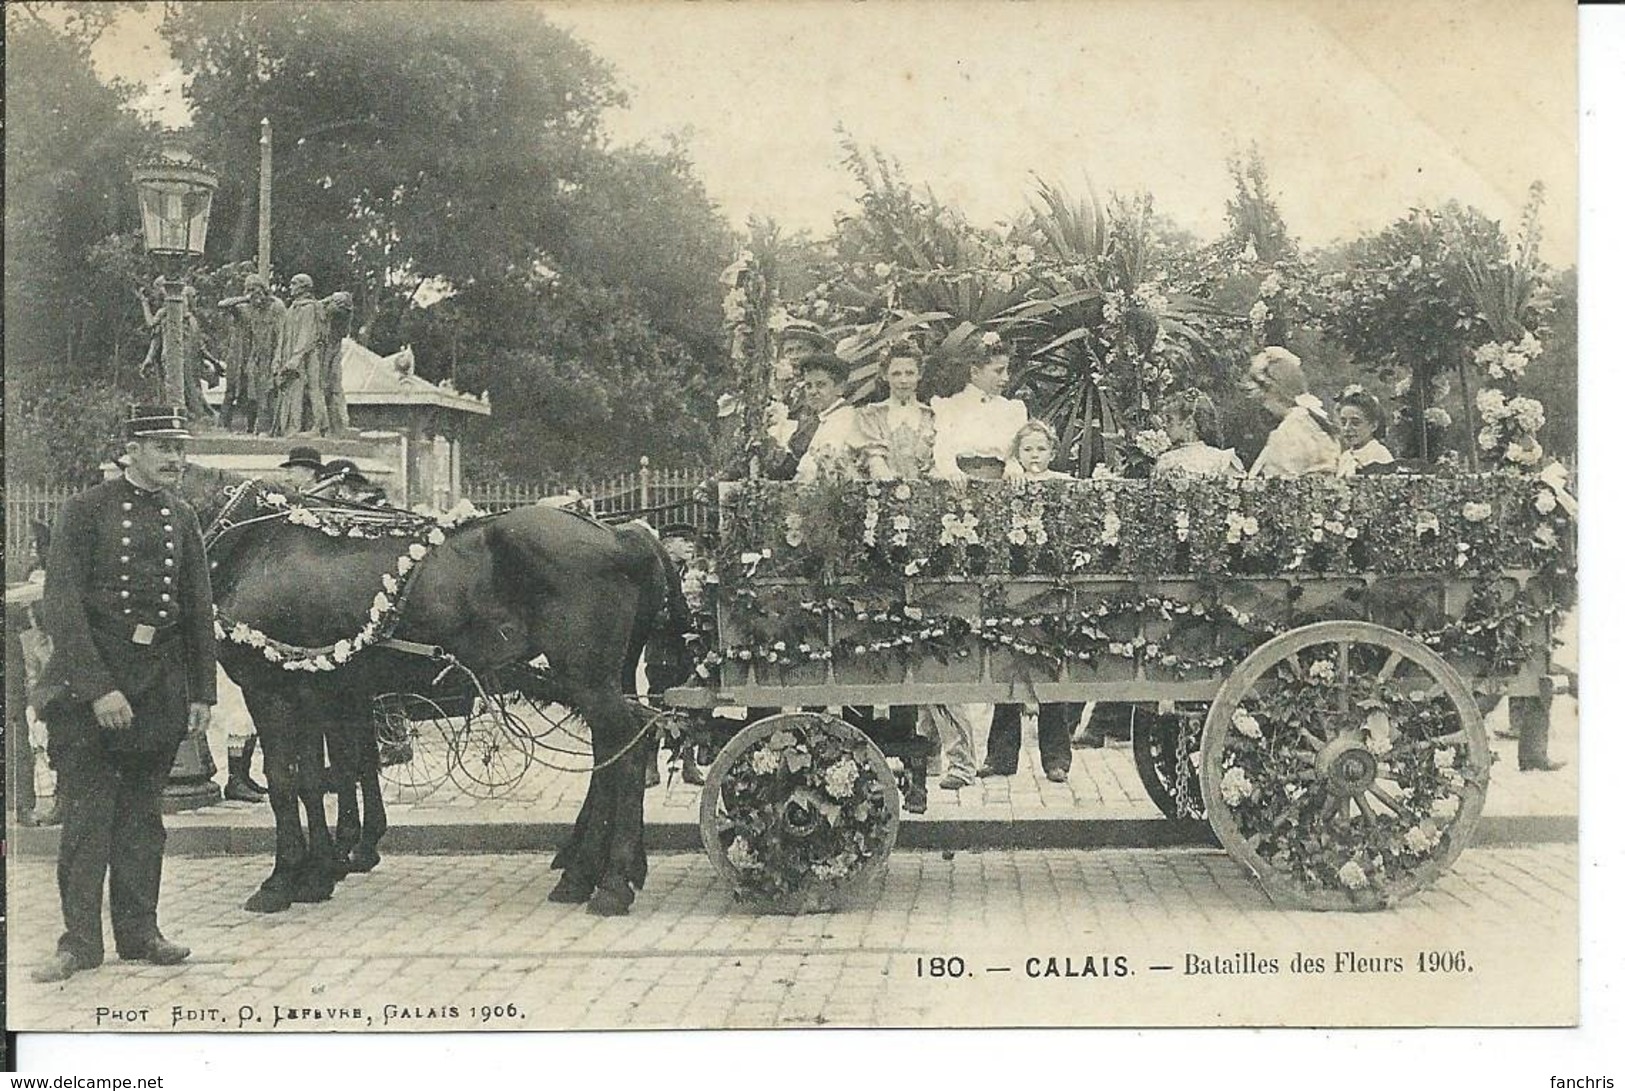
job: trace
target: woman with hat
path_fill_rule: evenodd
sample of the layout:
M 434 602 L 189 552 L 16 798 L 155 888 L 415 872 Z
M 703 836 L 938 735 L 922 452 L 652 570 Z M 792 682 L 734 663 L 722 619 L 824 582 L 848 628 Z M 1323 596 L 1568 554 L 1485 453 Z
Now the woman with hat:
M 1273 345 L 1254 356 L 1241 384 L 1243 392 L 1279 419 L 1249 473 L 1253 477 L 1295 477 L 1315 473 L 1337 474 L 1342 448 L 1338 427 L 1329 419 L 1319 399 L 1309 394 L 1298 356 L 1283 348 Z

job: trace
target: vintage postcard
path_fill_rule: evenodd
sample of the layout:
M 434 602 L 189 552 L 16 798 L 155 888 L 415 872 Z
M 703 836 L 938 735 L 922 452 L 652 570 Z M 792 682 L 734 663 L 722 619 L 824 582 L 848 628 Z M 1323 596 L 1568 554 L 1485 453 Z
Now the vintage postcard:
M 1556 1 L 894 3 L 15 3 L 6 6 L 6 1028 L 19 1031 L 291 1033 L 897 1027 L 1569 1027 L 1580 1021 L 1576 11 Z

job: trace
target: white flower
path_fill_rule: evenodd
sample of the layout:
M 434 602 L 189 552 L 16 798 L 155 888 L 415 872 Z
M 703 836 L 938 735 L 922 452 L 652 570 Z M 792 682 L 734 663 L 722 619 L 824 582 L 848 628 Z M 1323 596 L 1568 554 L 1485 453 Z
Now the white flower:
M 1256 718 L 1251 715 L 1246 709 L 1238 708 L 1232 717 L 1232 724 L 1240 734 L 1253 739 L 1261 739 L 1262 735 L 1260 726 Z
M 1172 448 L 1171 440 L 1163 429 L 1141 430 L 1136 434 L 1134 440 L 1136 447 L 1151 458 L 1155 458 Z
M 1270 316 L 1270 312 L 1263 300 L 1257 300 L 1251 307 L 1248 314 L 1249 321 L 1256 326 L 1262 326 Z
M 1114 511 L 1109 510 L 1104 514 L 1100 543 L 1109 546 L 1118 544 L 1121 527 L 1121 520 Z
M 437 527 L 431 528 L 427 536 L 428 543 L 433 546 L 438 546 L 444 544 L 446 537 L 443 531 Z
M 249 643 L 252 635 L 252 629 L 245 623 L 240 622 L 233 625 L 230 634 L 230 638 L 234 643 L 245 644 Z
M 1330 661 L 1322 659 L 1312 663 L 1308 669 L 1307 675 L 1311 682 L 1330 684 L 1335 680 L 1335 671 Z
M 1432 828 L 1432 822 L 1425 822 L 1407 830 L 1403 838 L 1403 844 L 1406 850 L 1415 855 L 1421 855 L 1431 850 L 1440 838 L 1437 831 Z
M 778 770 L 780 763 L 780 758 L 778 752 L 767 747 L 760 747 L 752 753 L 750 762 L 752 770 L 759 775 L 770 775 Z
M 1456 759 L 1456 752 L 1450 748 L 1437 748 L 1432 756 L 1435 768 L 1441 771 L 1453 769 Z
M 1370 884 L 1368 876 L 1358 862 L 1351 860 L 1340 867 L 1337 873 L 1338 880 L 1347 888 L 1353 890 L 1367 888 Z
M 812 864 L 810 870 L 814 877 L 824 881 L 830 881 L 842 878 L 850 873 L 850 866 L 844 858 L 838 858 L 828 862 L 819 861 Z
M 1272 271 L 1264 278 L 1259 287 L 1259 296 L 1263 299 L 1268 299 L 1278 294 L 1282 289 L 1282 282 L 1278 272 Z
M 288 502 L 286 496 L 279 492 L 266 492 L 263 497 L 263 503 L 268 506 L 278 507 L 285 506 Z
M 1409 260 L 1407 268 L 1411 271 L 1420 271 L 1423 266 L 1421 255 L 1413 254 Z
M 1475 401 L 1476 406 L 1482 416 L 1487 420 L 1497 420 L 1506 415 L 1507 403 L 1504 393 L 1500 389 L 1493 387 L 1485 387 L 1480 390 L 1476 396 Z
M 408 574 L 412 568 L 414 563 L 412 559 L 408 556 L 403 556 L 397 559 L 397 570 L 400 576 L 404 576 Z
M 983 346 L 990 348 L 996 348 L 1000 343 L 1000 338 L 998 333 L 994 331 L 988 331 L 981 334 L 980 341 Z
M 1243 799 L 1250 798 L 1256 790 L 1245 770 L 1239 767 L 1231 767 L 1225 771 L 1220 784 L 1221 794 L 1226 804 L 1233 807 L 1239 805 Z
M 1521 442 L 1508 443 L 1505 455 L 1507 461 L 1517 465 L 1523 465 L 1532 466 L 1539 463 L 1543 454 L 1543 449 L 1537 440 L 1527 439 Z
M 1542 524 L 1534 530 L 1532 540 L 1536 548 L 1547 550 L 1555 548 L 1557 544 L 1556 534 L 1551 526 L 1547 524 Z
M 385 573 L 382 578 L 382 585 L 386 593 L 393 596 L 397 591 L 399 587 L 399 582 L 393 574 Z
M 1015 255 L 1016 261 L 1022 264 L 1028 264 L 1032 262 L 1036 259 L 1036 253 L 1033 247 L 1026 244 L 1021 244 L 1015 250 Z
M 879 262 L 874 265 L 873 270 L 875 276 L 881 278 L 886 278 L 892 275 L 893 268 L 889 263 L 883 262 Z
M 845 757 L 824 771 L 824 784 L 831 797 L 838 799 L 844 799 L 851 796 L 855 788 L 860 772 L 859 768 L 850 757 Z
M 1448 412 L 1440 407 L 1434 406 L 1427 408 L 1424 412 L 1424 421 L 1430 425 L 1441 428 L 1449 428 L 1453 422 Z
M 1550 514 L 1558 504 L 1554 495 L 1550 490 L 1541 490 L 1534 502 L 1535 509 L 1542 515 Z
M 753 870 L 761 867 L 761 862 L 746 839 L 741 837 L 735 839 L 729 846 L 726 854 L 729 861 L 737 868 L 741 870 Z
M 1544 406 L 1539 400 L 1527 397 L 1519 396 L 1507 403 L 1506 411 L 1526 433 L 1536 433 L 1545 423 Z
M 1469 501 L 1463 505 L 1462 515 L 1469 522 L 1478 523 L 1489 519 L 1493 513 L 1493 507 L 1486 503 Z
M 1442 798 L 1434 800 L 1430 808 L 1430 815 L 1435 818 L 1448 820 L 1454 818 L 1460 809 L 1460 800 L 1454 796 L 1447 796 Z
M 1415 527 L 1415 532 L 1419 537 L 1428 533 L 1439 534 L 1441 527 L 1437 515 L 1430 511 L 1424 511 L 1418 515 Z
M 258 630 L 250 629 L 246 643 L 252 647 L 265 648 L 269 638 L 262 632 Z
M 419 543 L 412 543 L 408 548 L 408 555 L 415 561 L 420 561 L 426 557 L 428 552 L 427 548 L 423 545 Z
M 332 651 L 332 658 L 335 663 L 342 663 L 347 661 L 353 653 L 353 649 L 350 640 L 340 640 L 334 644 Z
M 1387 713 L 1379 709 L 1373 711 L 1367 716 L 1364 727 L 1367 738 L 1366 745 L 1368 750 L 1377 757 L 1382 757 L 1392 751 L 1392 723 Z

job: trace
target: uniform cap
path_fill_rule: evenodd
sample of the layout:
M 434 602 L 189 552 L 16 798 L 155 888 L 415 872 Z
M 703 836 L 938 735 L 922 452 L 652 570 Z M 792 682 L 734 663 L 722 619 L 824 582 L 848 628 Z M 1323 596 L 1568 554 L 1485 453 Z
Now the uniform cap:
M 184 411 L 176 407 L 131 405 L 125 427 L 126 438 L 132 440 L 146 438 L 171 438 L 188 439 L 192 438 Z

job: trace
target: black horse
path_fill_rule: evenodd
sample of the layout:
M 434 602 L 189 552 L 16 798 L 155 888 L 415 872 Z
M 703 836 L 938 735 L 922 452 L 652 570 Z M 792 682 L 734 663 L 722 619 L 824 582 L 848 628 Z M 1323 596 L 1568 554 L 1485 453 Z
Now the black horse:
M 274 870 L 245 905 L 252 911 L 277 912 L 295 901 L 324 901 L 348 866 L 371 866 L 383 825 L 370 703 L 378 693 L 415 693 L 445 699 L 447 683 L 504 688 L 506 676 L 545 656 L 546 696 L 578 712 L 589 727 L 595 768 L 575 829 L 552 865 L 564 872 L 550 900 L 588 904 L 597 915 L 625 914 L 646 877 L 641 760 L 650 739 L 623 694 L 640 651 L 686 672 L 688 613 L 677 574 L 653 533 L 639 525 L 615 528 L 569 512 L 533 505 L 440 531 L 403 513 L 398 521 L 417 535 L 328 533 L 287 516 L 301 498 L 219 471 L 193 466 L 182 485 L 207 530 L 215 602 L 227 638 L 220 640 L 220 663 L 240 688 L 261 739 L 278 840 Z M 361 635 L 376 597 L 393 580 L 402 592 L 381 626 L 391 640 L 327 658 L 334 670 L 285 670 L 286 648 L 328 648 Z M 348 865 L 328 828 L 322 798 L 325 749 L 347 778 L 358 778 L 375 821 L 357 831 L 353 803 L 340 821 Z M 427 551 L 404 578 L 396 579 L 401 558 L 428 531 Z M 438 655 L 397 650 L 407 645 Z

